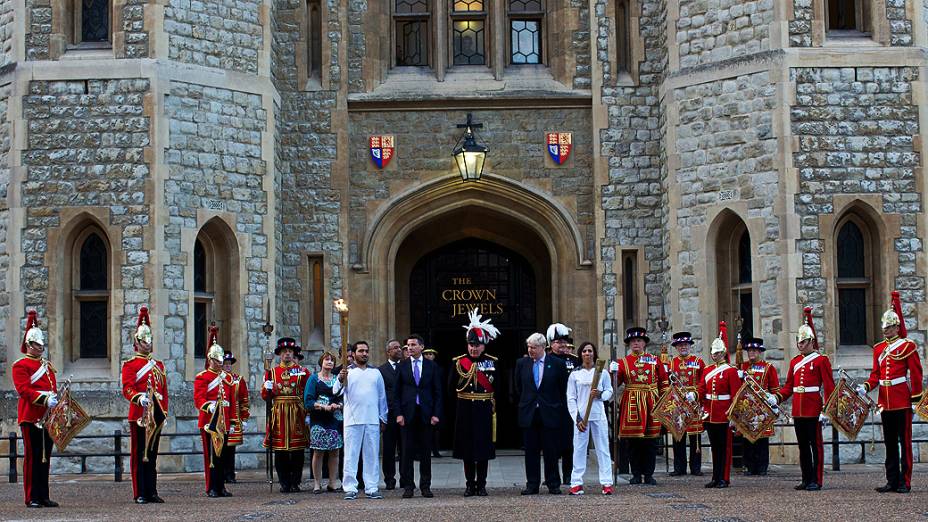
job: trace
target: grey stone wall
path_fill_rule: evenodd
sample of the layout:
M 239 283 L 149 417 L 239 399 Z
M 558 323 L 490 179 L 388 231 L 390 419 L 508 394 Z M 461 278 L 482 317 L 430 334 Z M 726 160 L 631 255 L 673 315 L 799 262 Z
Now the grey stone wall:
M 23 116 L 28 122 L 27 148 L 21 155 L 27 178 L 21 188 L 25 219 L 20 247 L 25 257 L 18 286 L 23 290 L 25 307 L 38 309 L 41 318 L 46 316 L 49 272 L 45 260 L 47 250 L 63 245 L 49 245 L 47 239 L 48 228 L 66 225 L 58 217 L 62 207 L 103 207 L 109 209 L 109 225 L 120 227 L 124 259 L 118 259 L 117 284 L 111 295 L 121 293 L 126 308 L 114 318 L 126 330 L 135 325 L 135 310 L 152 300 L 142 275 L 152 253 L 143 246 L 142 231 L 149 224 L 151 203 L 145 191 L 150 172 L 144 157 L 145 148 L 150 145 L 150 122 L 144 108 L 144 99 L 149 90 L 149 81 L 145 79 L 117 79 L 119 80 L 32 81 L 23 100 Z M 120 347 L 114 354 L 133 352 L 128 339 L 120 339 Z M 109 237 L 111 245 L 120 238 Z
M 571 0 L 570 6 L 577 10 L 577 19 L 580 26 L 571 34 L 570 49 L 574 55 L 576 65 L 573 80 L 573 88 L 588 90 L 592 87 L 591 74 L 592 70 L 591 53 L 590 11 L 588 2 L 580 0 Z M 555 19 L 554 23 L 558 23 Z
M 10 213 L 7 199 L 10 180 L 10 154 L 12 142 L 11 125 L 8 120 L 9 114 L 9 104 L 13 89 L 13 84 L 9 83 L 0 87 L 0 275 L 0 319 L 0 339 L 9 339 L 7 328 L 8 320 L 10 316 L 10 261 L 9 226 Z M 8 368 L 7 354 L 6 350 L 0 350 L 0 378 L 4 377 Z
M 751 244 L 755 257 L 753 274 L 759 293 L 754 300 L 760 312 L 760 324 L 755 325 L 755 336 L 766 337 L 779 333 L 780 328 L 773 322 L 784 314 L 776 289 L 778 278 L 784 275 L 776 247 L 780 234 L 780 222 L 772 209 L 782 189 L 775 164 L 778 145 L 772 129 L 775 105 L 775 87 L 768 71 L 689 86 L 674 90 L 674 100 L 679 104 L 679 122 L 676 129 L 675 151 L 679 156 L 680 165 L 675 175 L 681 198 L 675 223 L 670 224 L 679 231 L 681 244 L 676 258 L 669 261 L 681 271 L 679 306 L 682 312 L 682 326 L 699 331 L 704 311 L 699 302 L 708 298 L 699 294 L 698 265 L 707 262 L 702 250 L 706 239 L 691 232 L 693 226 L 708 227 L 707 216 L 709 209 L 718 205 L 719 190 L 734 190 L 736 200 L 747 202 L 749 214 L 741 218 L 763 218 L 765 232 L 762 237 L 751 236 Z M 767 358 L 782 358 L 782 350 L 768 350 Z M 700 338 L 714 337 L 716 332 L 694 332 Z M 729 273 L 718 277 L 731 277 Z
M 116 50 L 118 57 L 133 58 L 145 58 L 149 56 L 149 35 L 144 26 L 144 5 L 148 4 L 149 0 L 126 0 L 126 4 L 123 8 L 122 17 L 122 23 L 121 27 L 115 27 L 114 31 L 124 31 L 124 48 Z
M 639 84 L 634 86 L 617 85 L 618 72 L 613 70 L 609 61 L 608 43 L 614 36 L 605 17 L 598 18 L 596 55 L 603 72 L 602 101 L 608 112 L 608 128 L 599 129 L 601 149 L 593 152 L 606 157 L 608 162 L 608 182 L 601 187 L 601 205 L 605 227 L 599 254 L 603 267 L 602 287 L 605 300 L 604 343 L 608 342 L 612 331 L 611 320 L 617 317 L 616 301 L 619 291 L 617 276 L 619 267 L 614 265 L 623 248 L 644 248 L 646 264 L 638 269 L 643 273 L 649 318 L 659 318 L 662 313 L 665 279 L 664 259 L 663 182 L 662 164 L 663 110 L 659 97 L 659 86 L 665 75 L 667 64 L 666 39 L 666 3 L 662 0 L 641 1 L 640 34 L 644 47 L 645 58 L 639 65 Z M 605 13 L 606 0 L 598 0 L 595 5 L 596 13 Z M 649 321 L 648 327 L 653 332 L 657 327 Z
M 914 136 L 919 134 L 918 109 L 913 100 L 912 84 L 919 79 L 919 70 L 913 67 L 883 68 L 862 67 L 858 68 L 803 68 L 790 70 L 790 77 L 796 84 L 796 103 L 790 110 L 792 133 L 798 137 L 799 148 L 793 153 L 793 164 L 798 169 L 800 185 L 795 201 L 795 209 L 801 220 L 801 235 L 797 242 L 797 250 L 802 254 L 802 277 L 796 281 L 800 303 L 816 304 L 825 302 L 826 283 L 822 275 L 822 250 L 833 251 L 833 245 L 823 245 L 819 215 L 835 213 L 833 201 L 836 194 L 879 194 L 883 203 L 878 212 L 897 214 L 901 222 L 900 237 L 893 237 L 894 255 L 898 256 L 899 273 L 890 274 L 892 287 L 900 291 L 907 323 L 915 324 L 915 304 L 925 302 L 925 279 L 916 269 L 916 255 L 923 250 L 923 239 L 917 231 L 917 216 L 922 210 L 922 197 L 917 186 L 916 171 L 921 166 L 921 158 L 914 146 Z M 924 341 L 924 329 L 908 334 L 921 345 Z M 821 306 L 815 306 L 815 315 L 821 316 Z M 879 301 L 889 296 L 876 296 Z M 821 332 L 827 336 L 834 332 Z
M 689 67 L 765 51 L 770 49 L 769 29 L 774 17 L 774 0 L 722 0 L 714 2 L 703 0 L 680 0 L 679 13 L 677 24 L 676 43 L 679 49 L 681 69 Z
M 169 57 L 181 62 L 248 73 L 258 73 L 258 55 L 264 44 L 263 31 L 259 17 L 261 2 L 257 0 L 235 0 L 227 2 L 217 2 L 209 0 L 171 0 L 165 9 L 165 30 L 169 36 Z
M 169 304 L 163 330 L 170 356 L 165 355 L 165 370 L 173 382 L 183 381 L 187 321 L 192 312 L 187 305 L 193 282 L 184 279 L 185 268 L 192 263 L 192 253 L 181 245 L 181 229 L 198 229 L 197 210 L 209 208 L 213 201 L 220 201 L 225 210 L 236 215 L 235 233 L 251 237 L 249 250 L 239 242 L 240 268 L 245 271 L 247 289 L 243 295 L 230 294 L 232 298 L 241 298 L 246 328 L 244 342 L 249 351 L 253 373 L 259 369 L 264 338 L 261 328 L 264 322 L 268 275 L 263 268 L 263 260 L 268 257 L 268 239 L 264 230 L 264 221 L 269 218 L 268 197 L 262 186 L 267 164 L 262 154 L 262 133 L 266 130 L 268 118 L 260 95 L 173 81 L 164 103 L 169 120 L 169 143 L 164 156 L 169 169 L 162 202 L 170 218 L 163 231 L 169 261 L 164 267 L 163 283 Z M 237 281 L 228 281 L 235 288 Z
M 295 45 L 305 45 L 298 14 L 299 0 L 276 0 L 274 18 L 272 78 L 281 94 L 281 102 L 277 112 L 275 151 L 276 158 L 275 187 L 277 191 L 278 249 L 276 272 L 279 281 L 288 282 L 277 286 L 276 312 L 278 333 L 307 341 L 309 332 L 302 332 L 299 313 L 307 295 L 298 271 L 307 254 L 325 254 L 327 295 L 333 299 L 342 296 L 345 266 L 343 245 L 339 234 L 340 218 L 343 202 L 334 177 L 337 155 L 337 129 L 333 125 L 337 116 L 337 89 L 343 79 L 338 59 L 339 47 L 344 39 L 339 21 L 339 3 L 335 0 L 326 0 L 323 4 L 328 11 L 327 34 L 332 51 L 322 59 L 328 63 L 328 75 L 332 90 L 304 91 L 298 81 Z M 329 347 L 338 348 L 341 342 L 337 313 L 327 318 Z M 366 3 L 350 2 L 348 17 L 355 20 L 366 10 Z
M 812 47 L 813 0 L 793 0 L 793 16 L 788 25 L 790 46 L 793 47 Z
M 13 53 L 13 47 L 15 27 L 14 22 L 14 3 L 9 1 L 0 3 L 0 67 L 5 66 L 15 61 Z
M 40 60 L 49 58 L 49 51 L 50 37 L 52 33 L 52 9 L 47 1 L 43 0 L 26 0 L 25 5 L 26 10 L 29 14 L 30 24 L 26 31 L 25 38 L 26 60 Z
M 886 15 L 889 21 L 890 31 L 890 46 L 909 46 L 913 45 L 913 28 L 912 21 L 907 18 L 906 7 L 907 3 L 914 0 L 886 0 Z

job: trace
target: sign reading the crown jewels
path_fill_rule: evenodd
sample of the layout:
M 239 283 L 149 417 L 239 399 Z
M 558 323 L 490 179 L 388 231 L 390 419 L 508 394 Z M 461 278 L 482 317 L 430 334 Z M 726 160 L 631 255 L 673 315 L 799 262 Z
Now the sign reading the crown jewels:
M 395 147 L 394 135 L 374 135 L 369 137 L 369 148 L 372 161 L 376 165 L 378 169 L 385 169 L 394 155 Z
M 570 155 L 572 148 L 572 134 L 568 132 L 552 132 L 546 134 L 546 143 L 548 152 L 553 161 L 559 165 L 564 164 Z

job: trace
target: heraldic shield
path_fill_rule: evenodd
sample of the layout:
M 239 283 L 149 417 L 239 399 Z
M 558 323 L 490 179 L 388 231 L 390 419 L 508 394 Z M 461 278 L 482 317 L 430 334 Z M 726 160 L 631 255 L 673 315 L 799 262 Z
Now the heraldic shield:
M 572 135 L 568 132 L 554 132 L 546 134 L 546 144 L 549 155 L 556 164 L 561 165 L 565 163 L 571 154 L 572 148 Z
M 395 140 L 393 135 L 374 135 L 369 137 L 369 148 L 372 161 L 376 165 L 378 169 L 385 169 L 394 155 L 395 149 Z
M 825 406 L 824 414 L 829 418 L 834 426 L 846 436 L 850 441 L 854 441 L 865 423 L 871 409 L 870 404 L 858 395 L 848 384 L 845 378 L 840 378 Z
M 685 438 L 687 426 L 700 419 L 703 412 L 702 408 L 698 401 L 690 402 L 686 400 L 684 387 L 678 386 L 671 386 L 662 396 L 655 407 L 653 415 L 667 430 L 677 442 Z
M 760 385 L 753 379 L 748 379 L 737 392 L 728 411 L 728 418 L 742 435 L 752 443 L 763 437 L 775 424 L 780 415 L 765 400 L 766 393 Z

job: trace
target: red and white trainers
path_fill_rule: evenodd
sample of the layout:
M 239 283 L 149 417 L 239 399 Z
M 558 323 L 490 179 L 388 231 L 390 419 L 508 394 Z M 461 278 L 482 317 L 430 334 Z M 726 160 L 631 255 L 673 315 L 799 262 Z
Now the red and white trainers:
M 602 490 L 602 494 L 605 495 L 612 495 L 613 493 L 613 486 L 603 486 Z
M 577 485 L 579 486 L 574 486 L 570 488 L 569 493 L 571 495 L 576 495 L 574 496 L 582 495 L 584 494 L 584 490 L 582 485 Z

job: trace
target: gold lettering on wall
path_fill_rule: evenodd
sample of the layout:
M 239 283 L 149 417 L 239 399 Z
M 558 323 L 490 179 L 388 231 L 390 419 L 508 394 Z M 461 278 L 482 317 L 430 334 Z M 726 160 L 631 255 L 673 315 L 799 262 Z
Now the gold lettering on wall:
M 497 316 L 502 314 L 504 310 L 504 304 L 497 301 L 497 290 L 490 288 L 447 288 L 441 291 L 441 299 L 450 305 L 452 319 L 461 316 L 465 316 L 473 310 L 484 316 Z M 468 286 L 473 284 L 471 277 L 451 277 L 452 286 Z

